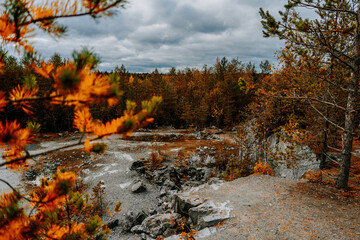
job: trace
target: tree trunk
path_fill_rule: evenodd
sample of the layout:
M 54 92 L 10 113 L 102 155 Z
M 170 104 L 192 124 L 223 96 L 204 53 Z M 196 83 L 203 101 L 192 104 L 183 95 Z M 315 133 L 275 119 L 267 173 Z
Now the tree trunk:
M 352 71 L 348 89 L 348 99 L 345 114 L 345 124 L 343 136 L 342 141 L 343 146 L 342 151 L 341 165 L 339 175 L 336 183 L 338 187 L 343 188 L 347 188 L 348 186 L 349 175 L 351 163 L 351 155 L 354 135 L 357 122 L 355 121 L 357 120 L 356 115 L 357 105 L 359 82 L 360 48 L 360 26 L 359 22 L 360 12 L 360 0 L 358 0 L 357 27 L 355 35 L 354 46 L 354 54 L 353 56 L 354 60 L 352 66 Z
M 342 153 L 340 170 L 337 181 L 337 186 L 341 188 L 348 188 L 348 182 L 351 163 L 351 155 L 353 142 L 353 138 L 355 130 L 356 118 L 356 110 L 358 90 L 359 79 L 358 66 L 355 66 L 356 72 L 354 71 L 351 76 L 348 95 L 348 100 L 345 113 L 345 126 L 343 135 L 342 140 Z
M 320 169 L 322 170 L 326 167 L 326 163 L 328 146 L 328 138 L 329 122 L 325 120 L 325 127 L 323 131 L 323 138 L 322 149 L 320 163 Z

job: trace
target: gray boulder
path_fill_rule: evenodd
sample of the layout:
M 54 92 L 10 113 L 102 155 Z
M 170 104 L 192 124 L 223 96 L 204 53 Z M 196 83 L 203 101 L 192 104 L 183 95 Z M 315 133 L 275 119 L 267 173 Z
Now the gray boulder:
M 134 226 L 131 230 L 131 232 L 139 234 L 144 233 L 148 234 L 152 237 L 156 237 L 162 235 L 167 231 L 168 233 L 173 232 L 166 229 L 170 229 L 175 228 L 177 227 L 176 220 L 181 218 L 181 215 L 176 213 L 166 213 L 164 214 L 159 214 L 148 217 L 141 223 L 141 225 Z
M 180 194 L 178 194 L 174 196 L 172 205 L 175 212 L 188 216 L 189 214 L 189 209 L 195 207 L 199 206 L 200 204 L 204 203 L 205 200 L 196 195 Z
M 213 206 L 212 206 L 208 203 L 204 203 L 196 207 L 190 208 L 188 212 L 189 212 L 189 216 L 194 226 L 198 224 L 200 219 L 205 216 L 208 215 L 214 211 Z
M 141 181 L 140 181 L 136 183 L 132 186 L 132 189 L 131 189 L 133 193 L 141 193 L 146 191 L 147 190 L 145 184 Z
M 319 170 L 320 162 L 316 157 L 315 153 L 308 146 L 304 145 L 300 145 L 293 143 L 285 142 L 279 139 L 276 135 L 273 135 L 268 139 L 270 152 L 274 158 L 271 163 L 275 166 L 274 169 L 275 175 L 281 177 L 291 179 L 300 179 L 307 171 L 312 170 Z
M 125 217 L 121 224 L 123 229 L 123 231 L 129 231 L 136 225 L 140 225 L 147 216 L 147 214 L 143 211 L 129 211 L 124 215 Z
M 225 206 L 229 203 L 227 202 L 219 204 L 215 204 L 211 201 L 202 204 L 196 207 L 189 209 L 189 215 L 193 223 L 199 231 L 199 229 L 201 229 L 213 226 L 225 220 L 230 218 L 230 216 L 231 208 Z

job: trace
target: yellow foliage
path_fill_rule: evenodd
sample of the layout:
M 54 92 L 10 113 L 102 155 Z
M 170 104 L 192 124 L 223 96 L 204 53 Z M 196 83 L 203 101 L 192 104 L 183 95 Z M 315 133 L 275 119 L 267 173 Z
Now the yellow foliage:
M 108 135 L 116 133 L 128 135 L 133 131 L 152 122 L 152 117 L 161 101 L 161 97 L 154 97 L 149 101 L 143 103 L 141 112 L 134 113 L 134 104 L 128 103 L 129 107 L 122 116 L 105 123 L 94 120 L 89 109 L 90 104 L 105 102 L 112 106 L 118 103 L 121 92 L 116 84 L 109 76 L 100 74 L 92 71 L 98 61 L 97 57 L 87 50 L 76 54 L 73 62 L 67 61 L 61 66 L 48 62 L 31 63 L 33 71 L 53 83 L 51 90 L 41 96 L 36 96 L 39 92 L 36 82 L 32 85 L 19 85 L 7 93 L 0 91 L 0 112 L 4 109 L 7 104 L 12 104 L 16 107 L 21 109 L 27 114 L 32 114 L 31 103 L 35 101 L 48 101 L 52 104 L 62 104 L 74 107 L 75 115 L 73 123 L 74 127 L 98 139 Z M 88 197 L 79 192 L 72 192 L 77 178 L 75 173 L 58 170 L 52 180 L 41 179 L 41 185 L 28 194 L 29 198 L 15 191 L 8 194 L 0 194 L 0 239 L 93 239 L 97 234 L 101 237 L 110 232 L 98 216 L 92 216 L 94 205 L 88 202 Z M 56 37 L 63 35 L 65 28 L 56 21 L 60 18 L 87 15 L 95 16 L 112 15 L 108 10 L 126 2 L 126 0 L 104 1 L 83 0 L 79 1 L 69 0 L 49 1 L 25 0 L 13 1 L 7 0 L 1 5 L 5 8 L 0 15 L 0 35 L 3 44 L 12 43 L 18 49 L 22 48 L 26 52 L 36 53 L 27 40 L 37 27 Z M 30 157 L 25 148 L 31 141 L 31 133 L 29 129 L 23 129 L 16 120 L 11 122 L 6 120 L 0 123 L 0 147 L 4 149 L 3 156 L 5 160 L 0 165 L 15 169 L 22 169 L 26 163 L 26 159 Z M 85 150 L 101 152 L 106 149 L 106 144 L 89 144 L 93 140 L 85 139 Z M 4 56 L 0 53 L 0 72 L 5 68 Z M 19 206 L 26 206 L 24 200 L 28 201 L 31 208 L 27 212 Z M 115 211 L 120 211 L 121 202 L 116 205 Z
M 258 163 L 255 164 L 254 169 L 254 175 L 269 175 L 274 176 L 273 171 L 273 170 L 269 164 L 268 163 L 264 163 L 264 165 L 261 160 L 261 158 L 258 162 Z
M 311 182 L 318 183 L 322 182 L 324 177 L 324 173 L 321 171 L 316 171 L 310 170 L 305 173 L 305 179 L 306 179 Z
M 50 182 L 46 182 L 46 186 L 39 188 L 30 195 L 32 201 L 37 207 L 37 209 L 44 212 L 49 211 L 55 211 L 60 206 L 64 204 L 66 199 L 66 196 L 69 192 L 71 187 L 73 187 L 77 178 L 74 172 L 62 172 L 58 170 L 55 180 Z
M 28 100 L 34 98 L 38 90 L 36 87 L 30 90 L 20 86 L 19 84 L 18 86 L 14 88 L 10 94 L 10 95 L 9 99 L 13 102 L 15 106 L 22 109 L 25 113 L 30 114 L 32 114 L 31 107 Z

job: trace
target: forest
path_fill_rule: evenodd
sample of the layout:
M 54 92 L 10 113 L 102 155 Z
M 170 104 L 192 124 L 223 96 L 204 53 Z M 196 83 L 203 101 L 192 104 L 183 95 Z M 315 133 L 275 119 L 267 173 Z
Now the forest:
M 111 15 L 110 10 L 116 7 L 125 7 L 128 2 L 124 0 L 47 1 L 41 5 L 34 1 L 7 0 L 1 7 L 0 35 L 4 44 L 14 44 L 22 55 L 19 60 L 2 48 L 0 52 L 0 144 L 3 149 L 0 166 L 23 171 L 33 157 L 26 148 L 38 133 L 81 132 L 82 136 L 76 145 L 82 145 L 87 152 L 103 152 L 107 148 L 96 141 L 117 133 L 126 138 L 140 128 L 173 127 L 177 129 L 201 129 L 213 127 L 229 130 L 236 129 L 238 139 L 246 138 L 251 128 L 256 141 L 264 143 L 274 134 L 283 134 L 294 143 L 306 145 L 312 149 L 320 163 L 319 172 L 311 172 L 311 181 L 350 191 L 355 197 L 360 190 L 360 161 L 353 153 L 354 147 L 359 146 L 358 127 L 359 123 L 360 21 L 359 1 L 309 1 L 289 0 L 277 20 L 269 11 L 259 9 L 264 37 L 275 37 L 285 41 L 284 47 L 278 52 L 279 63 L 273 66 L 266 59 L 258 66 L 251 62 L 242 62 L 240 58 L 228 59 L 219 55 L 212 66 L 205 65 L 201 68 L 169 69 L 168 73 L 161 73 L 156 69 L 150 73 L 130 73 L 123 64 L 107 72 L 98 70 L 101 54 L 86 48 L 74 51 L 70 60 L 55 52 L 50 59 L 42 59 L 28 41 L 28 35 L 36 28 L 56 37 L 62 37 L 66 31 L 65 27 L 58 23 L 56 19 L 85 16 L 106 17 Z M 73 172 L 58 168 L 52 180 L 43 179 L 40 186 L 31 192 L 25 194 L 16 189 L 5 179 L 0 179 L 14 191 L 0 195 L 0 239 L 94 239 L 104 239 L 110 231 L 99 216 L 96 202 L 89 201 L 89 196 L 78 187 L 77 175 Z M 227 163 L 223 166 L 230 168 L 251 168 L 250 173 L 271 175 L 270 165 L 259 160 L 232 165 Z M 318 16 L 313 20 L 301 17 L 297 9 L 309 8 Z M 340 158 L 329 160 L 329 153 L 336 153 Z M 99 199 L 101 187 L 96 188 L 97 196 L 90 200 Z M 194 239 L 189 230 L 183 239 Z M 121 201 L 110 214 L 120 211 Z M 22 201 L 31 206 L 26 210 L 22 209 Z M 331 175 L 329 182 L 323 182 L 323 177 Z M 154 155 L 153 161 L 159 161 L 160 157 Z
M 138 111 L 142 102 L 154 96 L 163 96 L 163 101 L 159 106 L 154 123 L 148 127 L 172 126 L 176 128 L 187 128 L 191 126 L 201 128 L 211 126 L 216 126 L 222 128 L 232 128 L 245 119 L 248 113 L 247 106 L 255 101 L 255 84 L 260 83 L 270 72 L 270 66 L 267 60 L 261 64 L 262 70 L 258 73 L 254 64 L 250 63 L 245 64 L 237 59 L 228 60 L 224 57 L 217 60 L 214 66 L 209 67 L 205 66 L 201 69 L 186 69 L 182 70 L 170 69 L 168 73 L 162 74 L 156 69 L 151 73 L 129 73 L 123 65 L 110 72 L 97 72 L 98 74 L 115 79 L 118 89 L 122 93 L 120 101 L 116 106 L 109 107 L 106 102 L 93 104 L 90 109 L 94 118 L 106 122 L 121 114 L 126 108 L 126 101 L 130 100 L 136 103 Z M 10 116 L 14 116 L 24 126 L 29 122 L 35 122 L 40 124 L 42 132 L 74 131 L 73 125 L 74 107 L 58 105 L 54 106 L 46 102 L 39 102 L 32 105 L 33 114 L 30 116 L 10 105 L 1 113 L 3 120 Z M 39 95 L 43 95 L 52 88 L 52 82 L 33 71 L 30 65 L 34 59 L 27 55 L 18 61 L 12 56 L 6 57 L 4 52 L 5 69 L 1 74 L 2 82 L 1 91 L 7 92 L 19 85 L 23 84 L 25 78 L 36 79 L 36 83 L 39 88 Z M 68 60 L 64 59 L 58 54 L 54 54 L 47 62 L 56 66 L 64 66 Z

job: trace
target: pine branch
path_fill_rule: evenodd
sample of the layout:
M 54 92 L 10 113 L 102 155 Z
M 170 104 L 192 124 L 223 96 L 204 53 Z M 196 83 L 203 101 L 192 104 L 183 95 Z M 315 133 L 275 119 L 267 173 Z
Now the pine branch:
M 357 12 L 351 10 L 345 9 L 341 9 L 325 7 L 320 7 L 322 6 L 312 4 L 299 1 L 295 1 L 295 2 L 304 7 L 312 8 L 320 10 L 333 12 L 348 13 L 357 17 Z

